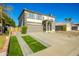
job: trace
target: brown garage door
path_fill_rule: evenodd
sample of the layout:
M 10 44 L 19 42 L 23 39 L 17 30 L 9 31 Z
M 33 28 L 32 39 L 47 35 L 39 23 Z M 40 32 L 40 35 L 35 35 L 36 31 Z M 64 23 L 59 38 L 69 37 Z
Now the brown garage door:
M 43 29 L 42 25 L 28 25 L 28 29 L 27 32 L 42 32 L 43 30 Z

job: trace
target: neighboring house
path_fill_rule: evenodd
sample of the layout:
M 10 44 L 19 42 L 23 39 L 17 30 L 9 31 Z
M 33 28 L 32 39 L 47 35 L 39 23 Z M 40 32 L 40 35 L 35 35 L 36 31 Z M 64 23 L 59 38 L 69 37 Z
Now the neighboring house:
M 66 24 L 64 23 L 55 23 L 55 31 L 66 31 Z
M 75 24 L 67 23 L 56 23 L 55 26 L 55 30 L 58 31 L 78 31 L 79 29 L 79 24 Z
M 72 24 L 72 30 L 79 30 L 79 24 Z
M 27 28 L 27 32 L 40 32 L 47 31 L 45 32 L 49 31 L 47 32 L 51 31 L 55 31 L 55 17 L 50 15 L 47 15 L 36 12 L 30 11 L 32 10 L 23 9 L 23 10 L 20 15 L 19 18 L 19 26 L 27 26 L 28 30 Z

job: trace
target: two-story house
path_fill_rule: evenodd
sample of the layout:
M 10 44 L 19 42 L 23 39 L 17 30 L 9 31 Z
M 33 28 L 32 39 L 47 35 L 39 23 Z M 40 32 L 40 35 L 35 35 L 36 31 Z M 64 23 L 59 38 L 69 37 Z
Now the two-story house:
M 44 31 L 46 32 L 49 31 L 47 32 L 51 31 L 55 31 L 55 17 L 50 15 L 47 15 L 36 12 L 30 10 L 24 9 L 23 10 L 20 15 L 19 18 L 19 26 L 27 26 L 28 30 L 27 28 L 27 32 L 43 32 Z

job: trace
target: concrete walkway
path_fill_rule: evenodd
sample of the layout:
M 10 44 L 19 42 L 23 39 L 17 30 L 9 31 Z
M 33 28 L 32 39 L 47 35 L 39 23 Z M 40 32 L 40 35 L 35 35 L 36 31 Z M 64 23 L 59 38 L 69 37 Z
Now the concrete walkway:
M 37 33 L 29 33 L 29 35 L 30 35 L 41 40 L 41 41 L 45 42 L 50 45 L 52 45 L 46 49 L 42 51 L 40 51 L 32 55 L 36 55 L 39 56 L 37 55 L 42 56 L 47 56 L 45 55 L 50 56 L 55 55 L 60 56 L 61 54 L 61 56 L 65 55 L 63 56 L 72 55 L 79 55 L 79 33 L 75 33 L 74 31 L 74 33 L 70 32 L 71 33 L 67 32 L 56 32 L 48 33 L 41 32 Z
M 31 49 L 30 49 L 28 45 L 23 39 L 24 38 L 22 38 L 20 33 L 16 33 L 16 36 L 20 46 L 23 54 L 24 56 L 31 55 L 33 53 Z

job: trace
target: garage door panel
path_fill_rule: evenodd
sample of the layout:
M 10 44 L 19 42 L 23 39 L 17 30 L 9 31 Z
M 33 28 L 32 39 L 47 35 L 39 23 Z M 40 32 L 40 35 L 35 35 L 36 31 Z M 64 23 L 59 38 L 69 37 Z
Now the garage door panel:
M 27 32 L 42 32 L 43 30 L 43 29 L 42 25 L 28 25 L 28 29 Z

